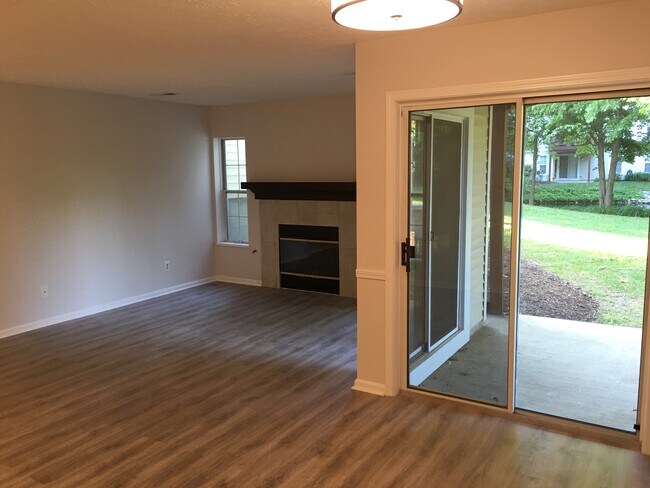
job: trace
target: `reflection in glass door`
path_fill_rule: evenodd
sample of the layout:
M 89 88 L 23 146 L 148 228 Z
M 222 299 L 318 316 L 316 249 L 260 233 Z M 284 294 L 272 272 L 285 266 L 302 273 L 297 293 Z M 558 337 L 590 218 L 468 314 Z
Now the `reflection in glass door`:
M 507 402 L 508 318 L 510 239 L 510 222 L 514 144 L 514 105 L 495 105 L 414 112 L 410 113 L 410 152 L 409 225 L 407 242 L 410 246 L 409 301 L 409 385 L 417 388 L 504 406 Z

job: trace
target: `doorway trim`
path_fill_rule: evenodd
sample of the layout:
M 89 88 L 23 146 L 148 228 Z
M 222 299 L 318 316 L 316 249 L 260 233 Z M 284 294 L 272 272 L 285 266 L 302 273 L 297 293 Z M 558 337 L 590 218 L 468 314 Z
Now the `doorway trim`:
M 410 90 L 391 91 L 386 93 L 386 212 L 385 329 L 385 395 L 395 396 L 402 390 L 408 390 L 407 345 L 407 317 L 406 302 L 407 278 L 398 259 L 402 228 L 405 228 L 405 216 L 400 210 L 406 199 L 406 167 L 403 163 L 408 147 L 408 111 L 517 102 L 517 134 L 521 134 L 523 111 L 523 99 L 546 96 L 577 95 L 585 93 L 623 91 L 650 87 L 650 68 L 631 69 L 523 80 Z M 649 327 L 644 327 L 642 343 L 641 372 L 639 389 L 640 403 L 639 417 L 641 428 L 637 437 L 645 454 L 650 454 L 650 360 L 650 345 L 647 336 Z M 445 397 L 450 401 L 458 401 L 493 411 L 506 412 L 510 415 L 520 417 L 514 410 L 514 343 L 516 339 L 512 329 L 517 317 L 516 294 L 511 294 L 511 308 L 508 368 L 508 409 Z M 515 164 L 515 195 L 521 195 L 521 164 Z M 513 229 L 512 255 L 510 259 L 518 259 L 518 233 Z M 513 203 L 513 225 L 519 222 L 520 203 Z M 516 136 L 515 158 L 521 162 L 521 141 Z M 518 277 L 511 272 L 511 289 L 516 289 Z M 649 324 L 650 307 L 645 308 L 645 323 Z M 650 287 L 646 286 L 646 296 Z

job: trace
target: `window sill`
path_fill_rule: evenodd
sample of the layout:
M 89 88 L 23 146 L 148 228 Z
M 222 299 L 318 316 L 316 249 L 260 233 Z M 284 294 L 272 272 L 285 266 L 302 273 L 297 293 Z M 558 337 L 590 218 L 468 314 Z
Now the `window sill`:
M 222 241 L 220 242 L 215 242 L 215 246 L 222 247 L 247 248 L 251 247 L 250 246 L 250 243 L 242 243 L 234 242 Z

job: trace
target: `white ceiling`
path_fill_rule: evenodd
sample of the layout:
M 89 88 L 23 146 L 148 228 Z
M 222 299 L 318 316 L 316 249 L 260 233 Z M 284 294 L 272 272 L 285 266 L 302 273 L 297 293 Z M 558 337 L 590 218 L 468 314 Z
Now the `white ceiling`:
M 330 0 L 0 0 L 0 81 L 69 88 L 142 97 L 152 93 L 179 92 L 174 101 L 201 104 L 225 104 L 354 91 L 354 41 L 387 35 L 354 31 L 338 26 L 330 18 Z M 609 2 L 615 0 L 465 0 L 465 8 L 461 16 L 442 27 L 487 21 Z

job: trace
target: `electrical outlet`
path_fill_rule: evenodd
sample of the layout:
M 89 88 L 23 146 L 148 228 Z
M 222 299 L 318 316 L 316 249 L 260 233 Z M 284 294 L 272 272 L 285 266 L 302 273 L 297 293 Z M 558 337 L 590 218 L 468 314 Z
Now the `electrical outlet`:
M 40 288 L 42 298 L 46 298 L 49 296 L 49 292 L 48 285 L 42 285 Z
M 165 261 L 164 264 L 164 270 L 166 271 L 170 271 L 170 261 Z

